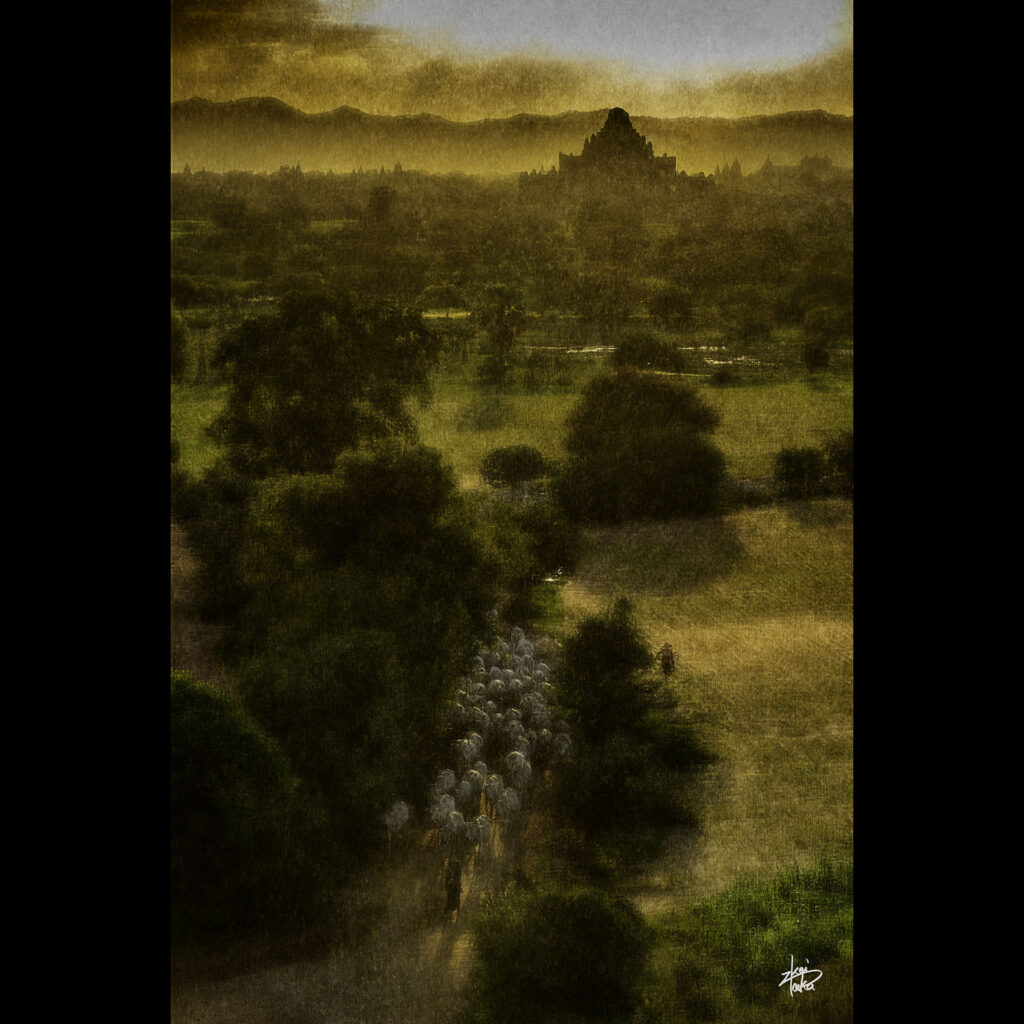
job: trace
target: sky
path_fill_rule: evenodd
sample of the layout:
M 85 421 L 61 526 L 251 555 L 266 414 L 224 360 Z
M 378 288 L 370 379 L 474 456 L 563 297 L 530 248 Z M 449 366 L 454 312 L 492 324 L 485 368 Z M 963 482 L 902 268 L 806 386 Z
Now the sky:
M 515 0 L 499 3 L 489 0 L 172 0 L 171 55 L 172 101 L 197 96 L 218 100 L 272 95 L 311 114 L 348 105 L 376 114 L 430 113 L 458 120 L 622 106 L 646 116 L 738 116 L 815 108 L 852 116 L 852 0 Z

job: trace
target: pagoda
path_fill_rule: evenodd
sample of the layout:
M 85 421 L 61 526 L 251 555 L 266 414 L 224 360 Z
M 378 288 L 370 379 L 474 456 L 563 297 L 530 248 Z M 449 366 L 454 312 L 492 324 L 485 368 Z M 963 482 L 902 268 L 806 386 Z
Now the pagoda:
M 666 155 L 655 157 L 651 143 L 634 128 L 625 109 L 616 107 L 610 110 L 606 122 L 599 132 L 584 140 L 582 153 L 578 155 L 559 153 L 558 175 L 569 183 L 599 179 L 613 179 L 640 183 L 674 178 L 676 174 L 676 158 Z

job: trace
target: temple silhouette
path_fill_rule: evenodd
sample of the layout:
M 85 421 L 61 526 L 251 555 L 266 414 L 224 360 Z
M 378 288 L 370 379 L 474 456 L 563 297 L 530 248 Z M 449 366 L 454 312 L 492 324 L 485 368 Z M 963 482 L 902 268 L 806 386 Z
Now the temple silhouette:
M 626 111 L 617 107 L 610 110 L 605 124 L 599 132 L 584 140 L 581 155 L 559 153 L 558 173 L 568 184 L 589 182 L 596 178 L 603 180 L 616 179 L 637 183 L 673 179 L 676 174 L 676 156 L 654 156 L 652 144 L 634 128 Z

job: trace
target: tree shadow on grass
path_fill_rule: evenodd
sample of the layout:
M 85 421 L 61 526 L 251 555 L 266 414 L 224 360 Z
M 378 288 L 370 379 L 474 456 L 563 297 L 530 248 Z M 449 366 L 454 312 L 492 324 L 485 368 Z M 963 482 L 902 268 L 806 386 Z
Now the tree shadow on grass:
M 746 553 L 735 526 L 728 518 L 716 517 L 681 519 L 655 523 L 637 522 L 614 528 L 603 528 L 590 533 L 591 550 L 584 560 L 581 575 L 589 586 L 601 590 L 648 594 L 658 596 L 690 592 L 728 575 Z
M 831 527 L 849 521 L 852 516 L 852 502 L 837 500 L 818 500 L 789 501 L 782 504 L 786 517 L 802 526 L 813 527 Z
M 809 388 L 813 391 L 821 393 L 837 393 L 844 389 L 841 382 L 831 375 L 808 374 L 805 379 Z

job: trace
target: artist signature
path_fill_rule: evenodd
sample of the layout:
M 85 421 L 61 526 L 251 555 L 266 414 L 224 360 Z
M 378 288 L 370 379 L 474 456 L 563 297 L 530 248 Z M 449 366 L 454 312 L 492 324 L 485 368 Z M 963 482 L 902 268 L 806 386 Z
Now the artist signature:
M 794 958 L 791 953 L 791 963 L 790 970 L 782 972 L 783 978 L 778 987 L 789 983 L 790 996 L 797 992 L 808 990 L 814 990 L 814 985 L 822 977 L 822 971 L 803 966 L 793 967 Z M 809 978 L 808 974 L 817 975 Z M 805 962 L 809 963 L 806 957 Z

